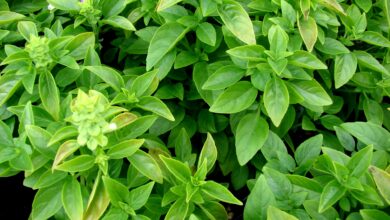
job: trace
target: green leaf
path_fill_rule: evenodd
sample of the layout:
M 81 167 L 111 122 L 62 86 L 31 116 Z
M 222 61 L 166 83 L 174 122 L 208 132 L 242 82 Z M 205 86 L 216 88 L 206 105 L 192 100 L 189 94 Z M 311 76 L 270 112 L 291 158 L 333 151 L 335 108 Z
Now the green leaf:
M 80 184 L 77 180 L 73 178 L 69 178 L 69 179 L 64 185 L 62 189 L 62 203 L 65 211 L 69 218 L 73 220 L 81 220 L 83 217 L 83 201 Z
M 207 161 L 207 171 L 210 171 L 214 165 L 217 159 L 217 148 L 215 144 L 215 142 L 211 134 L 209 133 L 207 133 L 207 137 L 205 142 L 199 155 L 199 158 L 197 168 L 199 171 L 200 167 L 205 160 Z
M 153 96 L 145 96 L 140 98 L 138 103 L 135 105 L 138 107 L 145 110 L 150 111 L 154 113 L 171 121 L 175 121 L 175 119 L 174 117 L 167 106 L 166 106 L 164 102 L 163 102 L 159 99 Z
M 304 43 L 305 43 L 307 49 L 310 53 L 312 51 L 315 44 L 317 40 L 318 33 L 316 21 L 311 17 L 307 17 L 307 18 L 302 17 L 302 18 L 298 20 L 298 25 L 299 31 Z
M 347 167 L 350 171 L 350 175 L 359 178 L 365 173 L 366 173 L 371 162 L 373 154 L 373 146 L 369 145 L 353 155 L 347 165 Z
M 148 116 L 144 116 L 140 117 L 133 121 L 131 121 L 131 123 L 124 127 L 119 131 L 122 135 L 123 137 L 123 139 L 132 139 L 137 137 L 145 133 L 154 123 L 158 117 L 154 115 L 146 115 Z
M 125 30 L 132 31 L 136 31 L 135 27 L 134 26 L 130 21 L 130 20 L 122 16 L 115 15 L 105 19 L 101 20 L 102 23 L 111 25 L 111 26 L 124 29 Z
M 348 131 L 351 134 L 364 143 L 368 145 L 372 144 L 374 148 L 374 149 L 383 150 L 389 150 L 390 148 L 390 135 L 389 131 L 378 125 L 374 124 L 370 122 L 349 122 L 341 125 L 341 127 Z
M 364 114 L 368 122 L 371 122 L 375 124 L 382 125 L 384 118 L 384 114 L 382 106 L 376 101 L 372 100 L 367 98 L 367 99 L 364 100 L 363 105 Z
M 163 177 L 162 172 L 157 163 L 153 158 L 153 157 L 143 151 L 139 150 L 136 151 L 138 152 L 136 152 L 129 157 L 128 158 L 128 159 L 133 166 L 141 173 L 152 180 L 156 182 L 161 183 L 163 182 Z
M 96 179 L 95 180 L 91 194 L 89 199 L 88 202 L 87 208 L 84 214 L 83 219 L 94 220 L 98 220 L 103 214 L 107 208 L 110 203 L 110 199 L 108 194 L 101 179 L 100 174 L 98 174 Z
M 47 157 L 51 159 L 54 157 L 55 153 L 55 149 L 48 147 L 48 143 L 51 138 L 51 134 L 49 132 L 42 128 L 34 125 L 27 125 L 25 128 L 26 133 L 30 141 L 30 142 L 35 149 L 43 154 Z
M 375 188 L 372 187 L 367 185 L 363 185 L 363 189 L 365 190 L 351 190 L 350 192 L 353 198 L 357 199 L 359 201 L 364 204 L 371 205 L 379 206 L 383 206 L 384 204 L 381 197 L 380 197 Z
M 390 47 L 390 41 L 382 35 L 380 33 L 372 31 L 365 31 L 359 39 L 370 44 L 382 47 Z
M 356 71 L 357 67 L 357 60 L 356 56 L 352 53 L 345 53 L 347 54 L 338 55 L 336 56 L 335 61 L 334 74 L 335 86 L 336 90 L 348 82 L 354 75 Z
M 158 73 L 158 70 L 154 70 L 149 72 L 148 72 L 136 77 L 133 82 L 131 86 L 131 91 L 135 93 L 137 97 L 142 97 L 152 84 L 154 79 L 156 78 L 156 74 Z
M 209 219 L 217 220 L 220 219 L 228 219 L 228 216 L 224 206 L 221 204 L 217 202 L 209 201 L 210 202 L 206 202 L 203 204 L 199 204 L 199 206 Z
M 322 62 L 317 57 L 310 53 L 305 51 L 295 51 L 294 54 L 288 57 L 289 61 L 289 63 L 296 66 L 305 68 L 310 69 L 327 69 L 327 66 Z
M 10 147 L 14 145 L 13 140 L 12 132 L 10 127 L 5 123 L 1 120 L 0 121 L 0 146 L 5 147 Z
M 73 57 L 77 60 L 80 60 L 85 58 L 87 53 L 88 52 L 90 47 L 94 48 L 95 42 L 95 37 L 94 33 L 90 32 L 85 32 L 75 36 L 65 47 L 66 50 L 69 50 L 69 55 Z
M 120 74 L 114 69 L 110 67 L 102 66 L 84 66 L 86 67 L 83 67 L 87 69 L 100 78 L 118 92 L 121 91 L 121 88 L 124 88 L 124 81 Z
M 174 176 L 180 181 L 183 183 L 187 183 L 187 182 L 191 181 L 191 171 L 187 165 L 177 160 L 160 155 L 160 157 L 164 164 L 173 176 Z
M 226 51 L 230 56 L 241 59 L 249 61 L 265 61 L 265 57 L 264 53 L 265 49 L 263 46 L 259 45 L 243 45 L 245 46 L 241 46 L 235 47 Z
M 356 55 L 359 65 L 361 65 L 375 71 L 382 73 L 386 75 L 390 75 L 389 71 L 382 65 L 379 62 L 379 61 L 370 54 L 364 51 L 354 51 L 353 53 Z
M 174 220 L 185 219 L 188 213 L 189 209 L 189 203 L 186 203 L 184 199 L 185 198 L 181 198 L 175 201 L 175 202 L 170 208 L 164 219 L 167 220 Z
M 54 171 L 58 164 L 59 164 L 65 159 L 79 149 L 80 147 L 76 140 L 68 140 L 61 145 L 57 151 L 54 161 L 52 166 Z
M 299 166 L 306 170 L 310 169 L 310 167 L 314 162 L 319 155 L 321 151 L 321 149 L 323 142 L 323 136 L 324 135 L 320 134 L 306 140 L 298 146 L 294 154 L 294 156 Z
M 60 171 L 56 171 L 46 170 L 39 178 L 37 182 L 34 184 L 33 189 L 45 188 L 46 187 L 51 186 L 54 184 L 58 184 L 58 182 L 62 180 L 68 176 L 68 174 L 64 172 Z
M 32 215 L 32 220 L 44 220 L 49 218 L 55 214 L 60 210 L 62 205 L 61 198 L 61 194 L 62 184 L 55 184 L 55 185 L 49 188 L 44 188 L 39 190 L 35 196 L 34 199 L 32 206 L 32 210 L 31 217 Z
M 19 32 L 27 41 L 29 40 L 31 35 L 38 37 L 38 33 L 37 28 L 34 22 L 28 21 L 19 21 L 17 27 Z
M 79 1 L 77 0 L 48 0 L 47 2 L 56 8 L 62 10 L 66 11 L 70 11 L 72 10 L 76 11 L 80 10 Z
M 108 0 L 100 0 L 102 1 L 98 2 L 102 4 L 102 15 L 103 13 L 104 17 L 108 17 L 115 16 L 121 13 L 125 8 L 128 3 L 131 3 L 131 1 L 125 0 L 117 0 L 113 2 L 114 1 Z
M 249 16 L 245 10 L 238 2 L 231 0 L 222 0 L 222 4 L 218 4 L 218 13 L 223 22 L 230 31 L 239 39 L 245 43 L 251 45 L 256 45 L 256 40 L 252 23 Z
M 122 203 L 127 203 L 127 199 L 129 195 L 129 191 L 127 187 L 121 183 L 109 177 L 103 176 L 102 178 L 104 185 L 105 188 L 109 196 L 111 201 L 114 205 L 119 206 L 121 202 Z
M 359 212 L 363 219 L 364 220 L 371 220 L 386 219 L 390 219 L 390 215 L 383 211 L 382 211 L 375 209 L 360 209 Z
M 51 73 L 47 71 L 45 71 L 41 73 L 39 80 L 39 92 L 42 103 L 47 112 L 51 114 L 54 119 L 58 120 L 60 116 L 60 101 L 59 92 L 54 79 Z
M 304 176 L 298 175 L 287 175 L 288 179 L 290 180 L 292 184 L 299 186 L 318 193 L 321 193 L 323 188 L 316 180 L 308 178 Z
M 244 116 L 239 122 L 236 130 L 235 137 L 236 153 L 239 164 L 242 166 L 251 160 L 254 156 L 261 148 L 264 144 L 267 139 L 268 135 L 269 129 L 267 122 L 257 113 L 251 113 Z
M 331 105 L 333 102 L 332 100 L 326 92 L 318 82 L 313 79 L 313 80 L 308 81 L 300 80 L 290 81 L 289 85 L 296 90 L 296 92 L 304 98 L 305 102 L 309 103 L 310 105 L 321 106 Z
M 343 197 L 346 192 L 346 188 L 345 188 L 336 181 L 338 180 L 333 180 L 326 184 L 326 186 L 324 188 L 322 193 L 321 194 L 319 206 L 319 211 L 320 213 L 331 207 L 333 205 L 339 200 Z
M 275 60 L 286 57 L 282 54 L 286 51 L 288 44 L 289 38 L 286 32 L 278 25 L 274 25 L 269 29 L 268 34 L 268 39 L 270 46 L 270 51 L 273 53 L 274 57 L 271 57 Z
M 154 182 L 150 182 L 137 188 L 131 190 L 129 194 L 128 199 L 130 206 L 135 210 L 137 210 L 145 206 L 145 205 L 148 200 L 154 186 Z
M 177 43 L 181 40 L 188 31 L 188 29 L 177 23 L 166 23 L 158 28 L 153 37 L 150 43 L 146 59 L 146 66 L 147 72 L 160 61 L 164 56 L 166 54 L 175 47 Z
M 252 189 L 248 197 L 244 210 L 244 219 L 266 219 L 267 211 L 268 207 L 275 204 L 275 198 L 270 188 L 264 175 L 261 174 L 257 179 L 255 184 Z
M 13 75 L 2 75 L 0 78 L 0 106 L 4 104 L 8 99 L 12 97 L 12 96 L 19 87 L 20 86 L 22 81 L 22 77 L 21 76 Z
M 384 199 L 387 203 L 388 204 L 390 204 L 390 174 L 387 172 L 374 166 L 370 166 L 369 169 L 369 170 L 372 175 L 378 190 Z
M 317 43 L 315 47 L 320 51 L 326 54 L 333 55 L 337 55 L 346 53 L 350 53 L 350 51 L 339 41 L 335 39 L 331 38 L 325 38 L 325 40 L 323 44 L 319 43 Z
M 0 11 L 0 25 L 5 25 L 10 24 L 25 17 L 24 15 L 15 12 L 9 11 Z
M 230 114 L 239 112 L 244 110 L 251 106 L 255 100 L 257 96 L 257 90 L 253 87 L 251 83 L 247 81 L 241 81 L 232 86 L 228 88 L 216 99 L 214 103 L 210 108 L 211 112 L 219 113 L 223 113 Z
M 213 25 L 207 22 L 202 22 L 204 23 L 199 24 L 196 30 L 196 35 L 199 40 L 211 46 L 215 46 L 216 42 L 216 31 Z
M 131 140 L 126 140 L 119 143 L 111 147 L 107 152 L 107 156 L 111 157 L 109 158 L 112 159 L 120 159 L 131 156 L 134 153 L 143 145 L 145 140 L 143 139 L 129 139 Z
M 269 116 L 276 127 L 280 127 L 279 126 L 287 111 L 289 104 L 289 95 L 288 90 L 284 82 L 279 77 L 275 76 L 274 75 L 273 79 L 269 80 L 266 85 L 263 98 L 265 107 Z
M 325 5 L 323 6 L 327 7 L 332 10 L 346 16 L 346 12 L 345 14 L 344 10 L 340 4 L 335 0 L 322 0 L 320 1 L 319 2 L 319 3 Z
M 157 12 L 162 11 L 182 1 L 183 0 L 159 0 L 157 4 Z
M 246 71 L 234 65 L 226 65 L 228 66 L 223 66 L 218 69 L 211 75 L 209 77 L 205 83 L 203 85 L 202 89 L 209 90 L 216 90 L 225 89 L 225 88 L 233 85 L 239 81 L 245 74 Z
M 201 191 L 206 194 L 220 201 L 221 201 L 232 204 L 241 205 L 242 205 L 242 202 L 235 197 L 234 196 L 227 188 L 220 184 L 216 182 L 212 181 L 207 181 L 205 184 L 201 185 Z
M 80 172 L 85 171 L 90 169 L 94 166 L 95 162 L 95 157 L 90 155 L 82 155 L 74 157 L 74 158 L 64 162 L 61 164 L 56 166 L 55 169 L 67 172 Z
M 267 220 L 281 220 L 279 219 L 288 220 L 297 220 L 299 219 L 294 216 L 289 214 L 288 213 L 281 210 L 273 206 L 269 206 L 267 210 Z
M 78 135 L 78 130 L 76 127 L 72 126 L 66 126 L 57 130 L 54 134 L 50 139 L 48 144 L 46 145 L 50 146 L 56 143 L 69 138 L 74 137 Z

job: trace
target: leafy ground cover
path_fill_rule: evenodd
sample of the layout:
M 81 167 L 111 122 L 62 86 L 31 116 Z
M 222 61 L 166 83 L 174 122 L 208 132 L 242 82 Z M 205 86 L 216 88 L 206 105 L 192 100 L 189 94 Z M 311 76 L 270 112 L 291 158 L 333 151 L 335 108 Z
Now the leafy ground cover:
M 346 219 L 353 220 L 390 219 L 390 105 L 389 101 L 390 91 L 390 0 L 350 0 L 103 0 L 0 0 L 0 119 L 0 177 L 24 176 L 23 185 L 36 191 L 32 204 L 31 219 L 102 219 L 106 220 L 139 219 L 216 219 L 272 219 Z

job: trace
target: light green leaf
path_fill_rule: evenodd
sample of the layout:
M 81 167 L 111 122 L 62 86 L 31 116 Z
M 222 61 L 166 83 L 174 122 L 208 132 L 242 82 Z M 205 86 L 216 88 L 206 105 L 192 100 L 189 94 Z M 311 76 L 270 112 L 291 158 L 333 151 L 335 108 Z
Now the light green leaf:
M 239 112 L 244 110 L 251 106 L 255 100 L 257 96 L 257 89 L 254 88 L 250 82 L 246 81 L 241 81 L 232 86 L 228 88 L 216 99 L 214 103 L 210 108 L 210 112 L 221 113 L 226 113 L 230 114 Z
M 161 183 L 163 182 L 163 177 L 162 172 L 157 163 L 153 158 L 153 157 L 141 150 L 138 150 L 138 151 L 131 155 L 128 159 L 133 166 L 141 173 L 149 178 L 154 181 Z
M 44 220 L 49 218 L 55 214 L 60 210 L 62 205 L 61 198 L 61 194 L 62 184 L 55 184 L 55 185 L 49 188 L 44 188 L 39 190 L 35 196 L 34 199 L 32 206 L 32 220 Z
M 274 205 L 276 203 L 275 198 L 270 188 L 264 175 L 262 174 L 257 178 L 256 182 L 249 195 L 244 209 L 244 219 L 266 219 L 267 211 L 267 210 L 270 205 Z
M 295 51 L 294 54 L 288 57 L 289 61 L 289 63 L 296 66 L 305 68 L 310 69 L 327 69 L 327 66 L 320 60 L 317 57 L 310 53 L 305 51 Z
M 12 23 L 25 17 L 24 15 L 15 12 L 9 11 L 0 11 L 0 25 L 6 25 Z
M 269 206 L 267 210 L 267 220 L 282 220 L 280 219 L 287 220 L 297 220 L 299 219 L 294 216 L 289 214 L 288 213 L 281 210 L 273 206 Z
M 368 145 L 373 144 L 374 148 L 374 149 L 383 150 L 389 150 L 390 148 L 390 135 L 389 131 L 378 125 L 368 122 L 349 122 L 341 125 L 341 127 L 348 131 L 350 133 L 358 139 L 364 143 Z
M 64 185 L 62 189 L 62 203 L 65 211 L 69 218 L 73 220 L 81 220 L 83 216 L 83 199 L 82 197 L 80 184 L 76 179 L 72 178 L 70 178 Z
M 129 139 L 131 140 L 127 140 L 120 142 L 120 143 L 113 146 L 107 151 L 107 156 L 109 156 L 111 160 L 112 159 L 119 159 L 131 156 L 134 153 L 143 145 L 144 141 L 144 139 Z
M 183 26 L 177 23 L 166 23 L 158 28 L 153 37 L 150 43 L 146 59 L 146 66 L 147 72 L 160 61 L 164 56 L 166 54 L 175 47 L 175 46 L 184 36 L 189 30 Z
M 74 158 L 64 162 L 61 164 L 55 167 L 56 170 L 59 170 L 67 172 L 80 172 L 85 171 L 90 169 L 94 166 L 95 162 L 95 157 L 90 155 L 81 155 L 74 157 Z
M 287 111 L 289 104 L 289 95 L 288 90 L 285 84 L 279 77 L 275 76 L 274 75 L 273 79 L 269 80 L 266 85 L 263 97 L 265 107 L 269 116 L 274 124 L 277 128 L 279 126 Z
M 124 81 L 120 74 L 114 69 L 110 67 L 102 66 L 86 66 L 84 67 L 100 78 L 114 89 L 119 92 L 124 86 Z
M 300 80 L 290 81 L 289 85 L 296 90 L 296 92 L 304 98 L 305 102 L 306 102 L 312 105 L 318 106 L 322 106 L 331 105 L 333 102 L 329 95 L 326 92 L 318 82 L 313 79 L 313 80 L 308 81 Z
M 199 24 L 196 30 L 196 35 L 199 40 L 211 46 L 215 46 L 216 42 L 216 31 L 214 27 L 214 26 L 207 22 L 202 22 L 204 23 Z
M 252 113 L 244 116 L 239 122 L 236 130 L 235 141 L 236 149 L 236 153 L 238 161 L 241 166 L 245 165 L 248 161 L 252 159 L 255 154 L 259 151 L 264 144 L 267 139 L 269 130 L 268 124 L 264 119 L 260 117 L 258 113 Z
M 311 52 L 317 40 L 318 33 L 316 21 L 311 17 L 307 17 L 307 18 L 302 17 L 302 18 L 298 20 L 298 26 L 300 34 L 305 44 L 308 51 Z
M 84 59 L 90 47 L 94 47 L 95 41 L 95 37 L 94 33 L 90 32 L 85 32 L 75 36 L 65 47 L 66 50 L 69 50 L 69 55 L 73 57 L 77 60 Z
M 210 171 L 215 163 L 217 159 L 217 150 L 214 139 L 210 133 L 207 133 L 207 137 L 205 142 L 200 153 L 198 163 L 198 169 L 199 169 L 205 159 L 207 160 L 207 170 Z
M 174 117 L 167 106 L 166 106 L 164 102 L 163 102 L 159 99 L 153 96 L 145 96 L 140 98 L 138 104 L 137 102 L 136 106 L 145 110 L 150 111 L 154 113 L 171 121 L 175 121 L 175 119 Z
M 236 37 L 242 41 L 247 44 L 252 45 L 256 44 L 256 40 L 252 23 L 249 16 L 245 10 L 238 2 L 231 0 L 223 0 L 222 3 L 218 7 L 218 13 L 222 20 L 226 26 Z
M 356 56 L 352 53 L 345 53 L 347 54 L 337 55 L 335 59 L 334 77 L 335 83 L 335 89 L 339 88 L 348 82 L 354 75 L 356 71 L 357 67 L 357 60 Z
M 333 205 L 339 200 L 343 197 L 346 192 L 346 188 L 345 188 L 336 181 L 338 180 L 333 180 L 326 184 L 320 197 L 319 210 L 320 213 L 331 207 Z
M 66 11 L 70 11 L 72 10 L 76 11 L 80 10 L 79 1 L 77 0 L 48 0 L 47 2 L 56 8 L 62 10 Z
M 229 86 L 233 85 L 239 81 L 245 74 L 246 71 L 234 65 L 226 65 L 228 66 L 223 66 L 218 69 L 211 75 L 209 77 L 207 80 L 203 85 L 202 89 L 209 90 L 217 90 L 224 89 Z
M 160 155 L 160 157 L 164 164 L 171 173 L 174 176 L 180 181 L 183 183 L 187 183 L 187 182 L 191 181 L 191 172 L 188 166 L 180 161 Z
M 54 119 L 59 120 L 60 114 L 60 101 L 59 92 L 54 79 L 51 73 L 47 71 L 45 71 L 40 74 L 39 83 L 39 92 L 42 103 L 47 112 L 49 112 Z
M 106 19 L 101 20 L 102 23 L 111 25 L 111 26 L 124 29 L 125 30 L 132 31 L 136 31 L 136 30 L 133 24 L 126 18 L 122 16 L 115 15 L 115 16 L 110 17 Z
M 206 183 L 201 186 L 201 188 L 202 192 L 216 199 L 227 203 L 239 205 L 242 205 L 242 202 L 235 197 L 234 196 L 227 188 L 220 184 L 216 182 L 212 181 L 207 181 Z
M 159 0 L 157 4 L 157 12 L 162 11 L 182 1 L 183 0 Z

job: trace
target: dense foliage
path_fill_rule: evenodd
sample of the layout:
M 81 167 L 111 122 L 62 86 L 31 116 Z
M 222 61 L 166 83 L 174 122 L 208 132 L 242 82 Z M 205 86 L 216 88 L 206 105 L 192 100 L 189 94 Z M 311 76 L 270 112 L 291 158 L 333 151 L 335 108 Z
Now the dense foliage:
M 24 172 L 24 186 L 37 190 L 32 206 L 31 219 L 116 219 L 214 219 L 283 220 L 304 219 L 390 219 L 390 103 L 390 0 L 382 0 L 82 0 L 0 0 L 0 55 L 1 65 L 0 88 L 0 177 L 8 177 Z

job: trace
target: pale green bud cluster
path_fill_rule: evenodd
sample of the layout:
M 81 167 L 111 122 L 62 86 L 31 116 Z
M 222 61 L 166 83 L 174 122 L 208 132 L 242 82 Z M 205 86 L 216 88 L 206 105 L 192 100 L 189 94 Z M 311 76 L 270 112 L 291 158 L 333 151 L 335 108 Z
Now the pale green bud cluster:
M 50 54 L 49 41 L 46 37 L 39 37 L 32 35 L 30 36 L 30 40 L 26 45 L 25 50 L 28 52 L 30 57 L 34 63 L 36 68 L 45 68 L 50 65 L 53 61 L 53 60 Z
M 96 24 L 98 21 L 100 17 L 101 11 L 97 9 L 94 8 L 91 2 L 92 1 L 85 1 L 79 2 L 80 9 L 79 14 L 87 18 L 88 22 L 92 24 Z
M 95 150 L 99 146 L 106 146 L 108 140 L 104 133 L 111 130 L 109 123 L 105 120 L 104 115 L 109 107 L 109 103 L 107 99 L 100 93 L 94 90 L 90 90 L 88 94 L 80 90 L 79 89 L 78 95 L 73 101 L 71 105 L 71 110 L 73 113 L 70 119 L 70 121 L 78 127 L 79 134 L 77 140 L 78 144 L 82 146 L 87 145 L 88 149 Z

